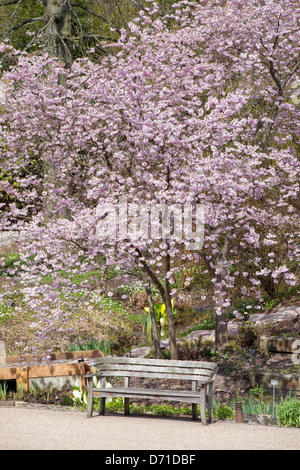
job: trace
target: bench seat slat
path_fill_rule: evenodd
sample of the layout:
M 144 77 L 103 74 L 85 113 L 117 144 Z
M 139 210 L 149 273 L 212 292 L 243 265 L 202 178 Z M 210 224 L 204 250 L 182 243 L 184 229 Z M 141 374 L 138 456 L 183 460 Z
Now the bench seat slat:
M 200 403 L 200 392 L 181 390 L 150 389 L 133 388 L 121 387 L 120 388 L 116 387 L 117 388 L 93 388 L 93 393 L 100 393 L 100 397 L 113 397 L 136 398 L 144 398 L 150 399 L 155 397 L 157 399 L 168 399 L 172 401 L 185 401 L 189 403 Z
M 93 374 L 89 374 L 94 376 L 103 377 L 127 377 L 148 379 L 156 379 L 179 380 L 195 380 L 201 383 L 209 383 L 211 380 L 211 376 L 205 376 L 185 374 L 174 374 L 162 372 L 161 373 L 157 372 L 145 372 L 120 370 L 114 371 L 107 370 L 107 371 L 100 372 Z
M 191 375 L 195 374 L 196 376 L 201 375 L 207 376 L 211 376 L 212 371 L 208 369 L 199 368 L 193 367 L 171 367 L 163 366 L 165 367 L 150 366 L 146 367 L 145 365 L 117 364 L 101 364 L 98 368 L 102 371 L 110 370 L 109 371 L 125 371 L 129 372 L 134 371 L 132 372 L 138 371 L 142 373 L 147 372 L 152 372 L 178 374 L 187 374 Z
M 103 357 L 95 360 L 95 364 L 123 364 L 134 365 L 132 364 L 149 366 L 166 367 L 171 367 L 175 366 L 181 368 L 198 368 L 207 369 L 212 371 L 216 369 L 216 364 L 211 362 L 191 361 L 172 360 L 154 359 L 133 358 L 121 357 L 115 357 Z

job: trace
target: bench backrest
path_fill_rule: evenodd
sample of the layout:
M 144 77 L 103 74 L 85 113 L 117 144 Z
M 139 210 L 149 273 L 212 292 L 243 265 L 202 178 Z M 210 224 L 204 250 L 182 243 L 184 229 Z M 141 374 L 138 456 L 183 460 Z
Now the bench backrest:
M 150 378 L 162 379 L 189 380 L 204 382 L 215 378 L 218 368 L 217 364 L 210 362 L 190 361 L 151 359 L 138 358 L 116 357 L 105 357 L 97 359 L 95 366 L 102 377 L 127 377 Z

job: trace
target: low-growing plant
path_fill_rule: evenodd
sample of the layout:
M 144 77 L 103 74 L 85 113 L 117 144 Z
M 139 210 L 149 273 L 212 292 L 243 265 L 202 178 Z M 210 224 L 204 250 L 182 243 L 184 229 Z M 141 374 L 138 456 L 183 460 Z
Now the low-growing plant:
M 34 397 L 37 397 L 39 389 L 38 388 L 38 384 L 35 382 L 34 381 L 31 387 L 31 392 L 32 392 Z
M 119 412 L 124 410 L 124 399 L 120 397 L 116 397 L 111 399 L 106 399 L 106 407 L 105 405 L 106 412 Z
M 25 398 L 24 397 L 24 385 L 22 384 L 18 384 L 17 393 L 18 397 L 21 399 Z
M 88 403 L 88 391 L 86 390 L 82 390 L 82 388 L 77 386 L 73 386 L 72 388 L 72 392 L 73 392 L 70 398 L 74 405 L 79 406 L 87 407 Z M 93 383 L 95 388 L 99 388 L 100 386 L 100 381 L 95 377 L 93 377 Z M 112 385 L 108 382 L 106 382 L 106 386 L 108 389 Z M 98 397 L 94 397 L 95 403 L 97 403 L 98 399 Z M 105 400 L 109 403 L 112 399 L 108 398 Z
M 261 397 L 265 394 L 266 390 L 266 388 L 261 385 L 256 385 L 254 388 L 250 389 L 250 395 Z
M 286 426 L 295 427 L 300 427 L 300 401 L 296 397 L 287 400 L 283 400 L 277 405 L 276 410 L 277 421 L 278 425 L 282 427 Z
M 72 345 L 67 349 L 70 351 L 79 351 L 96 350 L 100 350 L 106 355 L 112 354 L 111 353 L 111 345 L 110 341 L 101 340 L 93 338 L 91 338 L 85 343 L 81 343 L 83 342 L 78 341 Z
M 6 400 L 7 396 L 7 394 L 8 384 L 5 382 L 2 383 L 4 384 L 0 384 L 0 399 L 2 400 Z
M 254 398 L 250 396 L 249 398 L 244 398 L 240 401 L 242 401 L 243 411 L 245 414 L 254 415 L 271 415 L 272 413 L 272 401 L 269 399 L 265 400 L 261 397 L 257 398 L 259 399 L 254 399 Z
M 80 387 L 77 386 L 73 386 L 72 389 L 73 393 L 70 398 L 72 398 L 71 399 L 75 405 L 80 406 L 84 405 L 87 406 L 88 404 L 88 398 L 87 391 L 83 391 Z
M 202 330 L 213 330 L 215 327 L 215 316 L 213 312 L 204 315 L 199 322 L 196 323 L 192 326 L 186 330 L 185 329 L 184 336 L 186 336 L 193 331 Z
M 243 323 L 240 327 L 238 339 L 238 343 L 239 343 L 241 347 L 250 347 L 255 345 L 256 343 L 257 337 L 257 333 L 254 326 L 250 323 L 252 322 L 246 321 L 248 322 L 243 322 Z
M 232 408 L 228 405 L 227 404 L 223 405 L 222 405 L 214 400 L 213 401 L 213 416 L 218 419 L 232 419 L 234 416 L 234 412 Z
M 207 339 L 203 341 L 200 336 L 196 341 L 192 342 L 187 341 L 179 345 L 178 350 L 178 357 L 182 360 L 198 360 L 202 357 L 207 357 L 209 358 L 218 355 L 218 351 L 215 350 L 214 342 Z
M 161 337 L 166 337 L 168 333 L 167 326 L 167 321 L 166 308 L 164 303 L 160 304 L 161 303 L 154 303 L 154 312 L 157 325 L 159 328 Z M 150 311 L 149 307 L 144 307 L 144 309 L 148 314 L 148 321 L 147 325 L 151 332 L 151 324 Z M 173 313 L 174 318 L 176 318 L 176 309 L 174 308 L 174 304 L 173 300 L 171 300 Z

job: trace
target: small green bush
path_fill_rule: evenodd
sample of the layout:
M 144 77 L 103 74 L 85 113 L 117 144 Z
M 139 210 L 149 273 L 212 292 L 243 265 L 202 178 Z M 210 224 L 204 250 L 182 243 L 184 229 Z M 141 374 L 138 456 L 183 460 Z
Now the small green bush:
M 300 400 L 299 402 L 296 397 L 289 400 L 283 400 L 277 405 L 276 412 L 278 425 L 282 427 L 286 426 L 293 427 L 300 427 Z
M 223 405 L 220 402 L 213 399 L 213 414 L 215 418 L 223 420 L 226 419 L 232 419 L 234 416 L 234 409 L 228 405 L 227 404 Z
M 214 416 L 218 419 L 222 420 L 227 419 L 232 419 L 234 416 L 234 412 L 229 406 L 225 405 L 220 407 L 216 410 L 214 410 Z

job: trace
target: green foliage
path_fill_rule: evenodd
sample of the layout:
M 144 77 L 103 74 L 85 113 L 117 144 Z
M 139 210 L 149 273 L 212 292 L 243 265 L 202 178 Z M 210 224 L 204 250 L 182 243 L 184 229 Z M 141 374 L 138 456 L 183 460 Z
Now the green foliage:
M 20 399 L 22 399 L 24 398 L 24 384 L 20 384 L 18 385 L 17 394 Z
M 72 388 L 73 393 L 70 398 L 76 407 L 77 406 L 83 406 L 87 407 L 88 403 L 88 397 L 87 392 L 82 390 L 80 387 L 74 386 Z
M 263 399 L 261 395 L 258 399 L 254 399 L 254 398 L 250 396 L 249 398 L 243 398 L 241 399 L 243 408 L 243 412 L 246 414 L 254 415 L 258 414 L 259 415 L 271 415 L 272 413 L 272 401 L 269 397 L 269 399 Z
M 250 389 L 250 395 L 257 396 L 257 397 L 261 397 L 265 394 L 266 390 L 262 385 L 256 385 L 254 388 Z
M 240 299 L 236 301 L 235 301 L 232 306 L 228 311 L 227 316 L 228 320 L 236 318 L 236 316 L 241 319 L 245 320 L 245 321 L 249 319 L 249 315 L 255 313 L 257 313 L 258 309 L 258 307 L 262 307 L 262 305 L 259 301 L 258 299 Z
M 162 350 L 162 359 L 170 359 L 170 350 L 168 349 L 166 350 Z
M 295 427 L 300 427 L 300 402 L 296 397 L 288 400 L 283 400 L 277 405 L 276 410 L 277 419 L 278 425 L 282 427 L 286 426 Z
M 211 330 L 215 329 L 215 317 L 214 312 L 210 312 L 210 313 L 203 315 L 203 316 L 200 321 L 195 324 L 184 332 L 185 337 L 186 336 L 193 331 L 202 330 Z
M 227 404 L 223 405 L 222 405 L 214 399 L 213 400 L 213 416 L 218 419 L 232 419 L 234 416 L 234 412 L 232 408 L 228 405 Z
M 178 357 L 182 360 L 201 360 L 202 357 L 209 358 L 218 355 L 218 351 L 215 350 L 215 346 L 213 342 L 209 340 L 204 340 L 204 342 L 201 337 L 196 341 L 192 341 L 194 342 L 187 341 L 183 343 L 178 346 Z
M 7 392 L 8 386 L 6 382 L 2 382 L 4 383 L 0 384 L 0 399 L 2 400 L 6 400 L 7 394 Z
M 154 303 L 154 310 L 156 321 L 159 327 L 161 325 L 165 326 L 167 325 L 167 321 L 166 308 L 164 303 L 160 304 L 158 303 Z M 173 300 L 171 300 L 172 304 L 173 314 L 175 318 L 176 316 L 176 310 L 174 307 Z M 148 314 L 150 311 L 149 307 L 144 307 L 145 310 Z
M 108 341 L 96 339 L 92 337 L 85 343 L 78 341 L 74 344 L 69 347 L 68 350 L 71 351 L 81 351 L 94 350 L 98 350 L 102 351 L 105 355 L 107 355 L 111 353 L 111 343 Z
M 243 348 L 254 346 L 256 342 L 257 338 L 257 333 L 255 327 L 250 323 L 252 322 L 243 322 L 243 323 L 240 327 L 239 333 L 238 340 L 239 345 Z
M 161 303 L 154 303 L 154 311 L 157 325 L 160 331 L 161 337 L 167 337 L 168 333 L 167 326 L 168 324 L 166 312 L 166 308 L 164 303 L 160 304 Z M 147 313 L 148 315 L 145 320 L 146 324 L 146 328 L 149 336 L 151 339 L 152 334 L 151 329 L 152 331 L 152 326 L 150 314 L 150 308 L 148 307 L 144 307 L 144 309 Z M 171 300 L 172 304 L 173 313 L 174 319 L 176 316 L 176 309 L 174 307 L 173 300 Z

